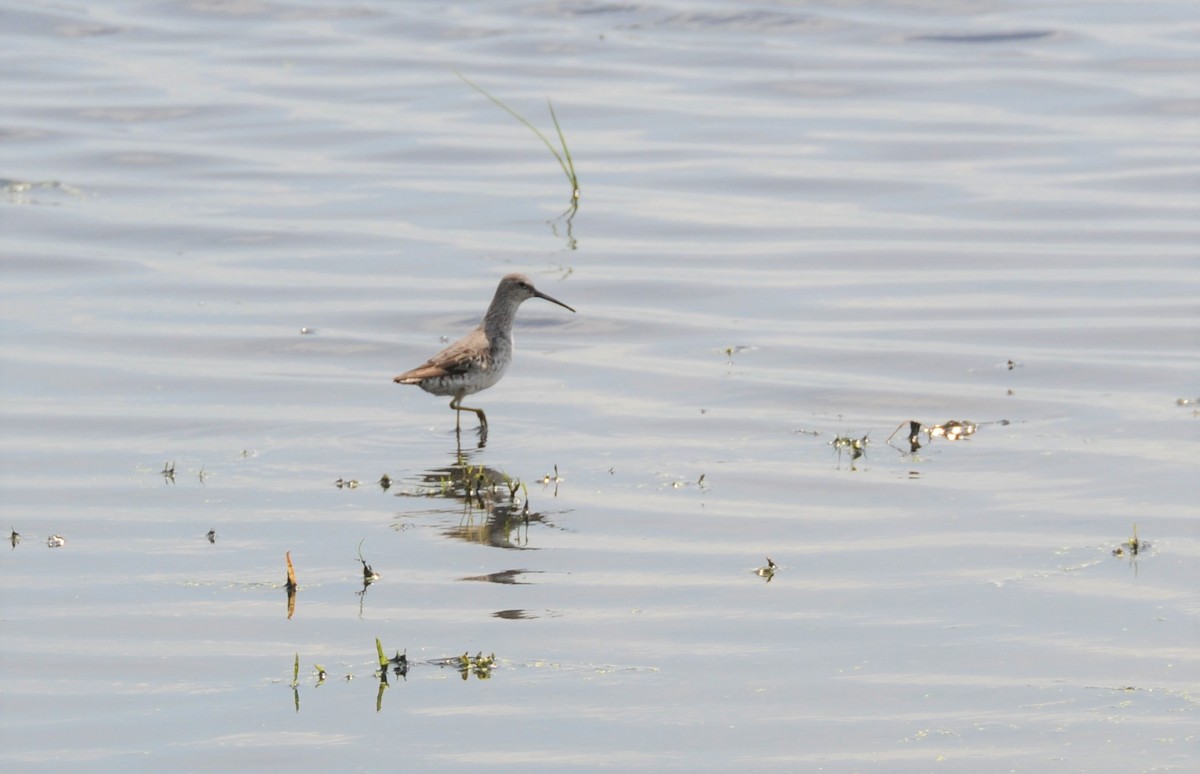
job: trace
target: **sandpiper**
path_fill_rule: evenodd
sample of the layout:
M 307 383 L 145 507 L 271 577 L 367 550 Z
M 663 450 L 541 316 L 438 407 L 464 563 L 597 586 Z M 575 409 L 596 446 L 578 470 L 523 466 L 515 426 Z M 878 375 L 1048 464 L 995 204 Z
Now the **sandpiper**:
M 449 346 L 422 365 L 395 377 L 394 382 L 402 384 L 414 384 L 433 395 L 454 396 L 449 406 L 456 411 L 456 432 L 460 426 L 460 411 L 473 411 L 480 420 L 480 433 L 487 434 L 487 420 L 484 410 L 461 405 L 463 397 L 491 387 L 501 379 L 511 361 L 514 347 L 512 329 L 517 309 L 524 300 L 536 297 L 544 299 L 575 312 L 573 308 L 537 290 L 526 275 L 515 273 L 503 277 L 482 322 L 463 338 Z

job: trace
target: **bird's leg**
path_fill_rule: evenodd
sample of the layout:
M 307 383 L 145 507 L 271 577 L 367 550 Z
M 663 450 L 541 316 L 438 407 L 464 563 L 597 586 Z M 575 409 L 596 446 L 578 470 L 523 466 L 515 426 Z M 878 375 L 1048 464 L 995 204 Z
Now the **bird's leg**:
M 478 408 L 469 407 L 461 405 L 462 395 L 458 395 L 450 402 L 450 407 L 456 411 L 456 431 L 459 427 L 459 420 L 460 412 L 464 410 L 472 412 L 476 414 L 480 422 L 480 431 L 486 434 L 488 425 L 486 416 L 483 410 Z

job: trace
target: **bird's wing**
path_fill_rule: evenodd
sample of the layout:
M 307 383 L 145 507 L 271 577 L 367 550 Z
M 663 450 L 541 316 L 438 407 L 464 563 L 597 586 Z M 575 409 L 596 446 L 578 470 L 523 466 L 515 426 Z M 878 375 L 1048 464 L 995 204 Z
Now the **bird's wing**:
M 395 377 L 394 382 L 404 384 L 418 384 L 427 379 L 464 373 L 474 367 L 479 361 L 487 359 L 488 346 L 486 336 L 481 329 L 476 329 L 462 339 L 452 344 L 422 365 Z

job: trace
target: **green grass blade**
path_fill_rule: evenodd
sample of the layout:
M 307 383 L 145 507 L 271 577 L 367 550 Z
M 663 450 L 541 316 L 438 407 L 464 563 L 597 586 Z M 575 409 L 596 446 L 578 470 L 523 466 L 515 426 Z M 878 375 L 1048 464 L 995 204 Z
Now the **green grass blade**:
M 567 143 L 553 107 L 551 99 L 547 98 L 547 103 L 565 158 L 566 162 L 563 166 L 566 173 L 573 186 L 573 199 L 577 200 L 580 195 L 577 177 Z M 560 158 L 560 163 L 562 163 L 562 158 Z
M 563 133 L 551 105 L 550 110 L 563 150 L 562 155 L 539 129 L 516 111 L 456 70 L 453 71 L 466 84 L 487 98 L 496 105 L 508 113 L 528 128 L 540 139 L 556 159 L 573 187 L 572 200 L 579 198 L 578 182 Z M 565 160 L 563 154 L 567 155 Z

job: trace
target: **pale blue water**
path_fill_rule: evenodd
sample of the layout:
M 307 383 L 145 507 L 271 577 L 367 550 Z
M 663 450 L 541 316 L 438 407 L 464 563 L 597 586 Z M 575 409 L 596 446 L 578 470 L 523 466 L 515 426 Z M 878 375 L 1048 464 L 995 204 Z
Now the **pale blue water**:
M 1196 402 L 1200 389 L 1197 13 L 1190 2 L 1079 4 L 491 3 L 470 5 L 302 2 L 15 4 L 0 9 L 0 265 L 3 271 L 0 517 L 25 538 L 0 559 L 0 765 L 7 771 L 291 771 L 463 770 L 1190 771 L 1197 757 L 1200 620 Z M 516 362 L 501 384 L 477 397 L 493 426 L 483 449 L 468 430 L 459 450 L 446 401 L 390 382 L 478 321 L 500 275 L 518 269 L 579 314 L 532 300 L 520 311 Z M 545 100 L 552 99 L 581 181 L 580 209 L 566 220 L 569 183 L 539 138 L 456 77 L 457 69 L 555 137 Z M 911 421 L 980 423 L 969 441 L 932 440 L 914 455 L 894 429 Z M 524 483 L 516 507 L 461 492 L 480 468 Z M 466 652 L 497 655 L 489 680 L 427 663 Z M 380 692 L 375 638 L 414 664 Z M 283 554 L 291 552 L 301 586 L 288 619 Z M 864 459 L 835 453 L 836 436 L 870 439 Z M 358 546 L 382 579 L 362 592 Z M 1136 528 L 1145 550 L 1112 556 Z M 770 556 L 780 567 L 769 584 L 753 573 Z

